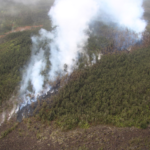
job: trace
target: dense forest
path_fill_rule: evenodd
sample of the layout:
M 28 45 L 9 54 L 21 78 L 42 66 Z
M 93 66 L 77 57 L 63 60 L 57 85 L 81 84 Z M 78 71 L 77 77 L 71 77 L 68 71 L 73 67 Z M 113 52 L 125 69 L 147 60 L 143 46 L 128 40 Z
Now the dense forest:
M 0 39 L 1 44 L 0 45 L 0 104 L 2 104 L 2 102 L 9 99 L 15 88 L 19 83 L 21 79 L 21 70 L 28 60 L 30 56 L 31 52 L 31 40 L 30 38 L 33 33 L 37 34 L 38 30 L 33 30 L 35 31 L 28 31 L 13 33 L 9 35 L 2 39 Z
M 60 126 L 63 129 L 69 129 L 73 128 L 77 126 L 84 127 L 88 126 L 92 124 L 109 124 L 118 126 L 122 127 L 127 126 L 134 126 L 144 128 L 146 128 L 149 123 L 150 117 L 150 87 L 149 83 L 150 79 L 150 51 L 150 47 L 145 48 L 137 50 L 129 53 L 125 52 L 120 52 L 113 54 L 108 54 L 103 56 L 101 60 L 97 62 L 94 66 L 73 72 L 69 80 L 67 85 L 60 89 L 59 93 L 51 99 L 47 99 L 47 101 L 44 101 L 37 117 L 44 121 L 47 120 L 51 121 L 55 121 L 56 125 Z M 51 100 L 53 103 L 51 106 Z M 40 107 L 40 103 L 38 107 Z
M 89 62 L 92 62 L 94 58 L 96 63 L 92 66 L 90 66 L 82 53 L 77 63 L 78 67 L 67 79 L 67 84 L 63 87 L 62 87 L 57 95 L 43 102 L 40 102 L 35 111 L 35 113 L 40 120 L 47 121 L 55 121 L 56 124 L 64 129 L 70 129 L 78 126 L 82 127 L 97 123 L 104 124 L 110 124 L 118 126 L 133 126 L 145 128 L 149 124 L 150 114 L 150 87 L 148 83 L 150 78 L 149 73 L 149 65 L 150 47 L 146 47 L 149 45 L 149 40 L 146 36 L 143 42 L 144 48 L 137 49 L 138 45 L 132 48 L 134 50 L 130 52 L 117 46 L 113 38 L 114 29 L 99 22 L 97 22 L 95 32 L 98 34 L 90 34 L 88 41 L 84 48 L 84 49 L 89 57 Z M 36 30 L 19 32 L 10 34 L 5 37 L 0 39 L 0 105 L 5 101 L 9 99 L 21 80 L 21 74 L 23 71 L 23 67 L 29 59 L 31 52 L 31 35 L 35 35 L 39 32 L 37 28 Z M 21 13 L 10 14 L 6 9 L 1 9 L 0 30 L 0 34 L 3 34 L 20 26 L 33 25 L 41 25 L 41 23 L 46 30 L 51 30 L 51 24 L 47 15 L 49 8 L 50 2 L 46 1 L 43 3 L 39 3 L 38 5 L 31 7 L 25 6 L 20 3 L 14 5 L 12 1 L 12 7 L 21 9 Z M 101 52 L 103 55 L 101 61 L 97 58 Z M 149 17 L 149 14 L 145 12 L 145 17 Z M 6 1 L 5 8 L 9 8 Z M 147 27 L 147 31 L 149 31 L 149 27 Z M 127 31 L 127 35 L 131 33 Z

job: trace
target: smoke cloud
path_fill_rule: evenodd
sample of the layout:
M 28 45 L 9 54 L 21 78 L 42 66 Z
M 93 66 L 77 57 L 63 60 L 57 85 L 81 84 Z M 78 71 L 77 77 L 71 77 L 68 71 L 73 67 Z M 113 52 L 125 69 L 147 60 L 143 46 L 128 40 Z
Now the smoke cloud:
M 50 46 L 51 48 L 51 54 L 52 52 L 51 59 L 52 67 L 50 73 L 49 72 L 50 78 L 52 74 L 54 77 L 54 72 L 58 69 L 62 69 L 64 64 L 70 65 L 69 66 L 68 70 L 70 73 L 71 69 L 72 59 L 76 59 L 77 52 L 82 51 L 82 49 L 84 45 L 88 38 L 88 37 L 85 33 L 88 29 L 89 31 L 89 26 L 88 26 L 91 21 L 95 16 L 97 14 L 98 10 L 97 2 L 92 0 L 81 0 L 83 1 L 75 0 L 72 1 L 68 0 L 56 0 L 54 6 L 50 11 L 49 14 L 53 24 L 53 26 L 57 26 L 55 32 L 54 31 L 55 36 Z
M 78 52 L 82 52 L 83 48 L 89 37 L 87 31 L 91 32 L 89 28 L 90 24 L 96 21 L 101 21 L 105 24 L 110 25 L 108 24 L 114 23 L 118 28 L 123 29 L 128 29 L 137 33 L 144 32 L 147 23 L 142 19 L 144 11 L 143 7 L 142 9 L 143 0 L 55 0 L 53 7 L 50 10 L 48 14 L 52 22 L 52 25 L 54 29 L 50 32 L 42 29 L 38 32 L 40 36 L 36 37 L 32 37 L 33 46 L 32 49 L 32 55 L 30 61 L 26 68 L 26 72 L 24 73 L 20 91 L 20 93 L 25 94 L 30 84 L 32 87 L 32 92 L 36 95 L 42 91 L 44 86 L 45 82 L 49 80 L 55 79 L 56 72 L 63 71 L 64 67 L 64 63 L 68 65 L 68 72 L 70 73 L 74 64 L 74 60 L 78 60 Z M 44 48 L 40 47 L 42 42 L 44 42 Z M 46 69 L 49 63 L 50 68 Z M 47 75 L 43 74 L 45 70 Z
M 104 23 L 108 23 L 107 24 L 112 22 L 118 25 L 118 27 L 127 28 L 130 30 L 134 31 L 136 33 L 143 32 L 145 29 L 146 25 L 146 21 L 142 19 L 144 12 L 144 10 L 142 6 L 143 4 L 143 0 L 103 0 L 99 1 L 100 10 L 99 12 L 100 16 L 99 14 L 100 21 L 101 19 Z
M 43 75 L 42 74 L 46 68 L 47 61 L 46 58 L 48 53 L 49 55 L 49 47 L 45 45 L 51 40 L 52 36 L 52 34 L 43 29 L 41 29 L 39 33 L 39 36 L 34 36 L 30 39 L 32 39 L 33 46 L 32 47 L 32 52 L 30 60 L 26 68 L 26 70 L 23 74 L 22 85 L 20 90 L 21 94 L 24 93 L 30 93 L 26 91 L 28 88 L 33 90 L 32 91 L 36 94 L 34 95 L 38 95 L 39 92 L 42 91 L 43 86 L 46 79 L 47 78 Z M 30 86 L 32 87 L 29 87 Z

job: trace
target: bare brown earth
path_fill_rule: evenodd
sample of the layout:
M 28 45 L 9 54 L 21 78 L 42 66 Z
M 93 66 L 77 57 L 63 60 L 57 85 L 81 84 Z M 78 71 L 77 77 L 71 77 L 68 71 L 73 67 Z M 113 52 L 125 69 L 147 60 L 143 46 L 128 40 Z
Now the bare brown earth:
M 0 36 L 0 38 L 2 38 L 9 34 L 16 32 L 17 32 L 21 31 L 19 32 L 27 30 L 31 30 L 35 28 L 42 28 L 43 26 L 44 25 L 39 25 L 37 26 L 31 26 L 19 27 L 9 32 L 5 33 L 5 34 Z
M 87 129 L 83 129 L 77 128 L 73 130 L 67 131 L 62 131 L 51 124 L 44 123 L 44 124 L 38 121 L 33 118 L 29 118 L 19 123 L 17 127 L 5 137 L 0 139 L 0 150 L 150 150 L 150 127 L 146 129 L 138 129 L 133 127 L 129 128 L 119 128 L 111 126 L 107 126 L 101 125 L 93 126 Z M 14 126 L 14 119 L 9 122 L 3 124 L 0 128 L 0 135 L 5 131 L 7 131 L 10 127 Z

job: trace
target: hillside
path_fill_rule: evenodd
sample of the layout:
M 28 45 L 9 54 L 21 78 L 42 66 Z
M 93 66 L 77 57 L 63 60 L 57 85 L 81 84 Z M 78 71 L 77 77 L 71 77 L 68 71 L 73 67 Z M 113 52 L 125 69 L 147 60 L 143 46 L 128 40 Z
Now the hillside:
M 133 126 L 142 128 L 146 128 L 149 123 L 150 117 L 150 86 L 149 82 L 150 78 L 150 58 L 150 47 L 141 49 L 128 53 L 124 52 L 119 52 L 115 54 L 110 54 L 102 56 L 101 60 L 97 62 L 94 66 L 85 68 L 84 70 L 79 70 L 74 72 L 69 78 L 67 85 L 60 89 L 58 95 L 46 101 L 44 101 L 43 106 L 39 113 L 39 118 L 42 120 L 56 121 L 56 124 L 63 129 L 71 129 L 77 126 L 82 127 L 86 126 L 90 126 L 90 124 L 109 124 L 121 127 L 129 127 Z M 53 101 L 53 104 L 49 105 L 49 101 Z
M 31 48 L 32 44 L 31 37 L 33 35 L 37 35 L 39 30 L 41 27 L 48 30 L 51 30 L 51 23 L 47 14 L 51 5 L 52 5 L 52 1 L 48 1 L 46 0 L 42 2 L 39 2 L 35 5 L 25 5 L 21 3 L 16 3 L 15 1 L 9 2 L 11 1 L 5 1 L 1 2 L 0 11 L 0 66 L 0 105 L 7 100 L 9 100 L 13 92 L 17 93 L 17 88 L 21 80 L 21 77 L 23 69 L 30 57 L 31 53 Z M 1 109 L 0 112 L 2 111 Z
M 102 59 L 93 66 L 74 72 L 70 78 L 67 85 L 60 89 L 59 93 L 51 99 L 47 98 L 47 100 L 44 99 L 43 104 L 40 102 L 37 110 L 40 110 L 35 117 L 25 118 L 22 122 L 18 123 L 13 119 L 10 121 L 3 124 L 0 129 L 1 134 L 0 145 L 0 149 L 29 149 L 49 150 L 47 149 L 59 150 L 63 149 L 70 150 L 85 150 L 96 149 L 94 150 L 109 149 L 115 150 L 126 149 L 144 149 L 148 150 L 150 148 L 149 125 L 150 108 L 149 97 L 149 66 L 150 62 L 149 58 L 150 54 L 150 47 L 138 49 L 129 53 L 123 52 L 103 56 Z M 53 102 L 53 105 L 49 105 L 51 101 Z M 145 129 L 138 129 L 143 128 Z
M 120 31 L 114 27 L 102 23 L 98 21 L 89 27 L 92 32 L 86 33 L 89 37 L 81 53 L 78 53 L 79 57 L 76 66 L 71 74 L 67 73 L 67 66 L 64 65 L 64 71 L 66 74 L 62 76 L 57 73 L 57 80 L 51 81 L 52 89 L 45 94 L 40 95 L 37 101 L 27 105 L 9 120 L 6 120 L 1 124 L 6 115 L 7 116 L 17 103 L 10 101 L 12 94 L 14 99 L 18 98 L 18 91 L 23 74 L 31 56 L 32 44 L 31 36 L 35 35 L 39 35 L 39 30 L 41 27 L 49 31 L 53 30 L 50 19 L 47 14 L 53 2 L 48 0 L 40 1 L 34 5 L 26 5 L 7 0 L 1 4 L 0 9 L 0 150 L 122 150 L 149 150 L 150 148 L 150 59 L 150 24 L 148 23 L 146 31 L 143 34 L 143 39 L 129 49 L 122 45 L 126 42 L 128 43 L 132 38 L 125 38 L 124 34 L 130 37 L 135 36 L 128 30 L 124 31 Z M 148 0 L 143 3 L 145 10 L 144 18 L 150 22 L 150 3 Z M 42 45 L 43 51 L 48 41 L 44 40 L 37 46 Z M 30 30 L 16 32 L 25 27 Z M 115 35 L 120 38 L 115 44 Z M 35 96 L 29 95 L 33 100 Z M 11 10 L 16 10 L 12 14 Z M 32 86 L 27 88 L 32 90 Z M 48 68 L 51 68 L 50 62 Z M 21 113 L 25 110 L 25 114 Z

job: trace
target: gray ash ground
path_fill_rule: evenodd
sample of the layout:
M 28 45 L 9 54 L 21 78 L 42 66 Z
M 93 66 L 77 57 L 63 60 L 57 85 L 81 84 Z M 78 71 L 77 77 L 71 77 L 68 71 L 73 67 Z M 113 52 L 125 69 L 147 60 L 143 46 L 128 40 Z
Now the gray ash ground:
M 47 98 L 51 98 L 51 96 L 56 95 L 58 92 L 59 87 L 60 89 L 60 82 L 59 82 L 54 86 L 46 93 L 45 93 L 37 98 L 37 100 L 39 100 L 35 102 L 34 101 L 34 106 L 33 108 L 32 104 L 28 104 L 21 109 L 19 107 L 19 111 L 17 113 L 17 121 L 21 122 L 23 118 L 31 117 L 32 116 L 38 112 L 36 111 L 35 113 L 36 107 L 37 109 L 38 104 L 38 101 L 41 101 L 42 102 L 46 100 Z M 35 98 L 34 97 L 30 100 L 35 101 Z

